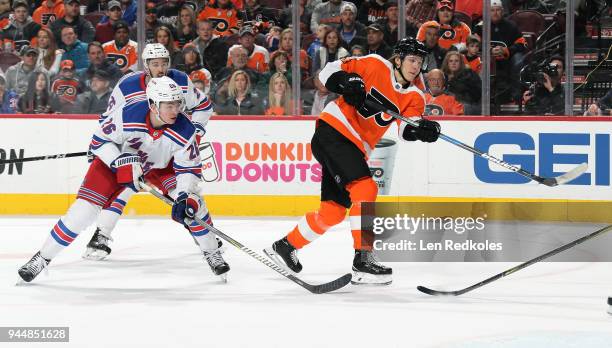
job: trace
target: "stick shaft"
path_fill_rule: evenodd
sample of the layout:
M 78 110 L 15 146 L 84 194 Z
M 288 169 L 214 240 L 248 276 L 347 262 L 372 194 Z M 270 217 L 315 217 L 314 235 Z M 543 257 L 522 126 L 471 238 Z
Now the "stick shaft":
M 31 157 L 23 158 L 19 158 L 4 160 L 0 160 L 0 164 L 6 164 L 26 162 L 35 161 L 66 158 L 75 157 L 86 156 L 88 152 L 72 152 L 74 153 L 69 153 L 49 155 Z

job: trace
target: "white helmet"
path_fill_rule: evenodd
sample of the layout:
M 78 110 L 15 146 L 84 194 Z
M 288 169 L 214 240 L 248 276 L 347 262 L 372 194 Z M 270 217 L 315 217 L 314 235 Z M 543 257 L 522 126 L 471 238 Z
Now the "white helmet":
M 181 87 L 173 80 L 166 76 L 158 78 L 151 78 L 147 85 L 146 91 L 146 95 L 150 105 L 153 104 L 159 109 L 161 102 L 169 102 L 180 101 L 180 110 L 183 111 L 185 102 Z
M 150 74 L 148 66 L 148 62 L 150 59 L 163 58 L 168 59 L 168 65 L 172 64 L 169 51 L 165 47 L 165 46 L 159 43 L 151 43 L 146 45 L 142 53 L 143 65 L 146 74 Z

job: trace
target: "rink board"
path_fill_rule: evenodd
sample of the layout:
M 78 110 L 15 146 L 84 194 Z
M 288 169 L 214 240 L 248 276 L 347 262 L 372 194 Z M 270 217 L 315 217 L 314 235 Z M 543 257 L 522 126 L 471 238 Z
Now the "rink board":
M 583 162 L 589 163 L 589 171 L 570 184 L 552 188 L 536 184 L 443 141 L 430 144 L 398 141 L 396 125 L 392 126 L 370 158 L 370 164 L 375 179 L 379 184 L 379 201 L 398 202 L 415 200 L 434 201 L 460 200 L 531 201 L 612 201 L 610 178 L 610 132 L 612 120 L 604 118 L 458 117 L 439 118 L 444 133 L 507 161 L 544 176 L 558 175 Z M 279 216 L 298 215 L 317 207 L 321 168 L 312 155 L 309 144 L 315 125 L 314 118 L 216 117 L 209 123 L 205 139 L 209 144 L 202 154 L 205 166 L 203 188 L 212 211 L 219 215 L 258 215 Z M 0 165 L 0 214 L 63 214 L 73 199 L 88 165 L 84 157 Z M 50 154 L 85 151 L 97 122 L 93 116 L 7 116 L 0 116 L 0 159 L 18 158 Z M 127 205 L 126 214 L 165 215 L 169 209 L 149 195 L 139 194 Z

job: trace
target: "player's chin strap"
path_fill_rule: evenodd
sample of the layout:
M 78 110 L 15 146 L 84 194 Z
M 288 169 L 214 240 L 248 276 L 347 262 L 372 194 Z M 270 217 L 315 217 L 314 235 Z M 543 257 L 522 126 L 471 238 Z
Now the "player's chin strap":
M 403 60 L 400 64 L 400 68 L 397 68 L 394 64 L 394 70 L 398 71 L 402 79 L 407 83 L 402 85 L 402 86 L 404 89 L 409 87 L 410 86 L 410 82 L 409 81 L 403 74 L 401 70 L 401 65 L 402 63 L 403 64 Z

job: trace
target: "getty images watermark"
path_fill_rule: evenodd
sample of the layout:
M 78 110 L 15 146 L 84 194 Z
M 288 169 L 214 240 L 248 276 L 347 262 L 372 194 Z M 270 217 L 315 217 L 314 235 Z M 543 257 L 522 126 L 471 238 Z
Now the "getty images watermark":
M 365 243 L 372 243 L 374 251 L 381 261 L 416 262 L 500 261 L 505 262 L 526 261 L 611 223 L 612 202 L 597 203 L 521 202 L 473 202 L 450 202 L 366 203 L 362 205 L 361 230 L 373 232 L 363 234 Z M 550 261 L 612 261 L 612 234 L 608 234 L 551 258 Z

